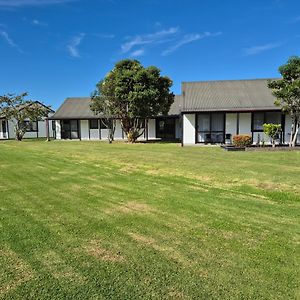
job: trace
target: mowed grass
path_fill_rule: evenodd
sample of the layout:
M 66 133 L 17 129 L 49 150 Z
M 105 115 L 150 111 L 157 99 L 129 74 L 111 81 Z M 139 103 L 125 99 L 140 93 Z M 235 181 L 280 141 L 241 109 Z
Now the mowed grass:
M 300 299 L 300 152 L 260 152 L 228 153 L 217 147 L 181 147 L 177 144 L 135 144 L 92 142 L 26 141 L 20 142 L 0 142 L 0 298 L 7 299 Z

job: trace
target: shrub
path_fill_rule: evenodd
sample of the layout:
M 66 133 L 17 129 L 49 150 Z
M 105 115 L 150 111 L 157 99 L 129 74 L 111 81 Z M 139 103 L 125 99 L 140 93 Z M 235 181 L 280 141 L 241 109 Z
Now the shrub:
M 268 124 L 263 124 L 263 129 L 265 134 L 270 137 L 271 141 L 273 147 L 275 147 L 276 143 L 275 145 L 276 137 L 277 139 L 279 135 L 282 130 L 281 125 L 279 124 L 274 124 L 270 123 Z
M 233 137 L 233 144 L 237 147 L 246 147 L 251 145 L 252 141 L 252 137 L 249 135 L 236 135 L 234 136 Z

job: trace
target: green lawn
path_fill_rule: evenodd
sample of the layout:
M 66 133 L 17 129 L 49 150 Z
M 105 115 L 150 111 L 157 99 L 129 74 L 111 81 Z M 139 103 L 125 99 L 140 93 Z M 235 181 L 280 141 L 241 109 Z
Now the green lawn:
M 2 142 L 0 149 L 0 298 L 7 299 L 279 299 L 300 299 L 300 151 L 290 152 L 248 152 L 228 153 L 217 147 L 181 147 L 177 144 L 132 144 L 93 142 L 25 141 L 20 143 L 12 141 Z

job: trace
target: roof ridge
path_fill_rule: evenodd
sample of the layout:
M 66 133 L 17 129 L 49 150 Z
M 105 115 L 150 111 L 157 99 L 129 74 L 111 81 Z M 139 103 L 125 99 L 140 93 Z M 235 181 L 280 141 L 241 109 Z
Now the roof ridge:
M 273 80 L 277 80 L 281 78 L 253 78 L 251 79 L 231 79 L 215 80 L 211 80 L 189 81 L 182 81 L 182 84 L 195 83 L 209 83 L 226 82 L 231 82 L 248 81 L 256 81 Z

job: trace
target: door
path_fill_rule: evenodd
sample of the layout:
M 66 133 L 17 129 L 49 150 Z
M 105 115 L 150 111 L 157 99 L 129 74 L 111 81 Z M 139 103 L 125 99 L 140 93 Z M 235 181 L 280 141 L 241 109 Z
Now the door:
M 197 142 L 200 143 L 224 143 L 225 139 L 225 114 L 223 113 L 201 113 L 197 114 Z
M 174 140 L 175 138 L 175 118 L 160 118 L 156 119 L 156 137 L 159 138 L 166 140 Z
M 79 127 L 78 120 L 62 120 L 61 129 L 61 135 L 62 139 L 79 139 Z
M 2 131 L 3 137 L 4 139 L 8 138 L 7 133 L 7 124 L 5 120 L 3 120 L 2 123 Z

